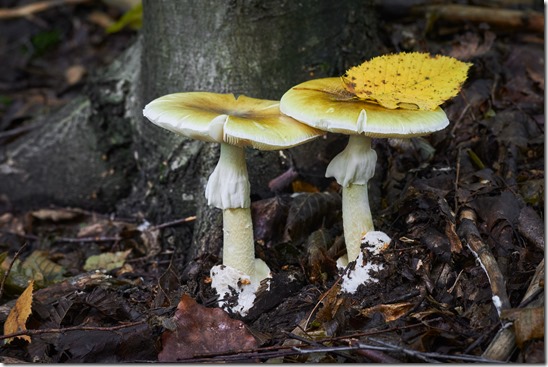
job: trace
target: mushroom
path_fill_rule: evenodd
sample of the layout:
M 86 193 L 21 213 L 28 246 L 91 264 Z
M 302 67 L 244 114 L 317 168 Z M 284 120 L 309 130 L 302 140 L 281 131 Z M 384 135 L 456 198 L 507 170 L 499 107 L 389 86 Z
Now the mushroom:
M 250 187 L 246 164 L 244 146 L 262 150 L 275 150 L 289 148 L 319 137 L 322 132 L 280 113 L 278 101 L 255 99 L 241 95 L 237 98 L 232 94 L 221 94 L 205 92 L 187 92 L 166 95 L 156 99 L 145 106 L 143 113 L 151 122 L 175 133 L 203 141 L 220 143 L 220 157 L 216 167 L 210 176 L 205 191 L 208 204 L 223 210 L 223 265 L 239 270 L 248 276 L 251 282 L 256 283 L 269 276 L 270 270 L 263 260 L 255 258 L 253 231 L 250 207 Z
M 334 177 L 343 188 L 343 225 L 348 259 L 340 261 L 344 264 L 357 258 L 362 237 L 374 228 L 368 201 L 367 184 L 375 172 L 376 154 L 371 148 L 371 139 L 385 137 L 406 138 L 425 135 L 445 128 L 449 122 L 444 112 L 439 106 L 448 99 L 457 95 L 467 76 L 468 69 L 472 64 L 462 62 L 454 58 L 441 55 L 432 56 L 428 53 L 406 52 L 376 57 L 348 70 L 343 77 L 312 80 L 299 84 L 285 93 L 280 102 L 280 111 L 311 126 L 332 132 L 350 135 L 347 147 L 331 161 L 326 170 L 326 177 Z

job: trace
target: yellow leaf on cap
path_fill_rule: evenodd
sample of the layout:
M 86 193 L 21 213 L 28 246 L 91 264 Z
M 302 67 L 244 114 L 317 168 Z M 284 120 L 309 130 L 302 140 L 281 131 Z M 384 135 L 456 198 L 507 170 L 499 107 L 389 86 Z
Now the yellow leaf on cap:
M 361 99 L 377 103 L 385 108 L 392 109 L 400 108 L 408 109 L 433 110 L 447 100 L 457 95 L 467 77 L 468 70 L 472 64 L 463 62 L 451 57 L 439 55 L 433 56 L 427 53 L 412 52 L 387 55 L 376 57 L 348 70 L 342 79 L 347 90 Z
M 11 309 L 4 325 L 4 335 L 15 333 L 19 331 L 27 330 L 25 325 L 28 318 L 31 313 L 31 309 L 33 294 L 33 281 L 31 281 L 23 293 L 19 297 L 16 302 L 14 307 Z M 16 337 L 31 342 L 30 336 L 26 335 L 18 336 Z M 6 345 L 11 342 L 13 338 L 9 338 L 5 340 Z

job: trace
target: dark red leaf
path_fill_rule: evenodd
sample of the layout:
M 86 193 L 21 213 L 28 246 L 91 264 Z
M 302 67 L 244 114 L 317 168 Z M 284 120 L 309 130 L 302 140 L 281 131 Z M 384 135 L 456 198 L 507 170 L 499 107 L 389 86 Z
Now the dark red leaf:
M 162 334 L 162 342 L 163 348 L 158 356 L 159 362 L 175 362 L 179 360 L 192 358 L 198 355 L 209 353 L 221 353 L 242 351 L 256 348 L 258 344 L 254 337 L 248 332 L 244 323 L 238 320 L 231 319 L 226 312 L 219 308 L 207 308 L 199 304 L 189 296 L 185 294 L 181 298 L 174 316 L 176 327 L 175 331 L 167 331 Z

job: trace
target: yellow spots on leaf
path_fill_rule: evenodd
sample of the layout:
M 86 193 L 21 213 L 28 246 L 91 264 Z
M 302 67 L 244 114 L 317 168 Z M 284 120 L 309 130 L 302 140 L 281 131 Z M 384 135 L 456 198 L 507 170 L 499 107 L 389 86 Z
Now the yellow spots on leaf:
M 427 53 L 412 52 L 387 55 L 376 57 L 348 70 L 342 78 L 343 83 L 348 91 L 361 99 L 376 103 L 388 109 L 401 108 L 406 109 L 433 110 L 447 100 L 457 95 L 467 77 L 468 70 L 472 64 L 463 62 L 451 57 L 439 55 L 433 56 Z

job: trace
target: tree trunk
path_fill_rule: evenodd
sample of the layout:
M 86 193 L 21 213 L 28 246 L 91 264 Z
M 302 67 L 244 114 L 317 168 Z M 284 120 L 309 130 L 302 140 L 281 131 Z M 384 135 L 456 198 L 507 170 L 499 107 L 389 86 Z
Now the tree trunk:
M 342 74 L 347 68 L 375 55 L 376 29 L 372 1 L 339 1 L 321 0 L 300 2 L 289 0 L 235 0 L 229 1 L 143 0 L 144 14 L 141 41 L 116 64 L 94 80 L 84 97 L 63 109 L 62 114 L 71 118 L 54 117 L 31 133 L 0 148 L 0 193 L 19 210 L 51 204 L 74 206 L 104 211 L 117 211 L 119 215 L 136 217 L 138 212 L 150 222 L 156 223 L 197 214 L 192 241 L 188 229 L 174 230 L 175 246 L 187 260 L 207 254 L 219 255 L 222 239 L 220 210 L 208 207 L 204 197 L 205 184 L 218 159 L 218 145 L 196 141 L 181 137 L 157 127 L 142 117 L 142 107 L 151 100 L 165 94 L 184 91 L 205 91 L 242 94 L 252 97 L 278 100 L 288 88 L 305 80 Z M 329 140 L 318 140 L 309 144 L 288 150 L 282 155 L 278 152 L 262 152 L 250 149 L 246 152 L 253 200 L 272 196 L 267 183 L 293 164 L 297 170 L 306 169 L 311 157 L 334 154 L 325 151 Z M 313 168 L 323 173 L 325 167 Z
M 307 79 L 339 75 L 349 67 L 374 54 L 374 15 L 370 1 L 326 1 L 258 0 L 218 2 L 213 0 L 195 1 L 168 1 L 144 0 L 142 104 L 167 93 L 186 91 L 206 91 L 241 94 L 252 97 L 278 100 L 290 87 Z M 218 144 L 199 143 L 175 136 L 145 121 L 138 126 L 136 139 L 142 162 L 143 179 L 159 183 L 154 177 L 165 176 L 166 184 L 157 184 L 152 195 L 158 200 L 149 200 L 151 211 L 155 203 L 164 206 L 168 195 L 174 216 L 182 216 L 199 213 L 190 256 L 208 253 L 219 254 L 222 235 L 203 219 L 220 221 L 221 210 L 207 207 L 203 193 L 206 180 L 218 161 Z M 287 168 L 278 152 L 262 152 L 247 150 L 247 156 L 252 193 L 256 199 L 272 196 L 267 183 Z M 319 152 L 322 141 L 309 146 L 307 153 L 313 155 L 314 145 Z

